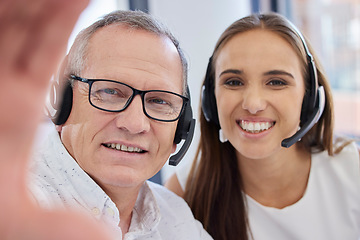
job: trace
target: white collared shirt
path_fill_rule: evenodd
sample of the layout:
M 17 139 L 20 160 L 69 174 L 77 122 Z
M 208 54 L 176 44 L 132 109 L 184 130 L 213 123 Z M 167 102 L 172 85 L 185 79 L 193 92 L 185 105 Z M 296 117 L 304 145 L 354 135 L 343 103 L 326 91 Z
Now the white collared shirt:
M 326 151 L 312 154 L 311 159 L 311 168 L 308 180 L 307 188 L 302 198 L 297 202 L 291 205 L 281 209 L 269 207 L 262 205 L 246 194 L 248 209 L 250 226 L 255 240 L 273 240 L 271 239 L 284 240 L 292 239 L 301 240 L 305 239 L 328 240 L 337 240 L 341 239 L 352 240 L 358 240 L 360 233 L 360 175 L 359 154 L 355 142 L 344 148 L 340 153 L 330 157 Z
M 249 196 L 245 194 L 247 208 L 249 225 L 251 230 L 251 234 L 255 240 L 307 240 L 311 239 L 322 240 L 337 240 L 341 239 L 352 240 L 360 240 L 360 162 L 358 150 L 356 145 L 353 143 L 344 148 L 340 153 L 330 157 L 326 151 L 311 154 L 311 168 L 306 191 L 301 199 L 297 202 L 282 209 L 278 209 L 264 206 Z M 179 182 L 184 190 L 191 167 L 182 164 L 176 171 Z
M 35 152 L 30 169 L 30 180 L 29 189 L 40 206 L 47 209 L 58 207 L 63 207 L 71 209 L 79 209 L 91 214 L 96 219 L 105 223 L 115 232 L 115 239 L 122 239 L 122 234 L 119 226 L 120 218 L 118 210 L 115 204 L 110 198 L 80 167 L 67 151 L 63 145 L 55 128 L 41 147 Z M 129 231 L 125 236 L 125 240 L 140 239 L 169 239 L 173 240 L 182 239 L 212 239 L 197 220 L 194 219 L 190 209 L 184 200 L 172 193 L 162 186 L 151 182 L 145 182 L 140 190 L 139 194 L 132 213 L 132 218 Z

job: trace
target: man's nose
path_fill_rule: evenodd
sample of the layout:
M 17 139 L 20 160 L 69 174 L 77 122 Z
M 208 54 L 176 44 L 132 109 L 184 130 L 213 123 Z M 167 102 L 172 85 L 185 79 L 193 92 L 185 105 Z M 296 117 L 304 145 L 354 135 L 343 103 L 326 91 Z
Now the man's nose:
M 247 110 L 249 113 L 254 114 L 264 110 L 266 106 L 266 101 L 264 93 L 257 87 L 250 87 L 244 91 L 243 94 L 243 98 L 242 105 L 243 109 Z
M 127 108 L 123 111 L 117 114 L 116 119 L 116 125 L 118 128 L 122 128 L 134 134 L 148 132 L 150 129 L 150 120 L 145 114 L 143 110 L 143 105 L 140 94 L 134 97 L 132 101 Z

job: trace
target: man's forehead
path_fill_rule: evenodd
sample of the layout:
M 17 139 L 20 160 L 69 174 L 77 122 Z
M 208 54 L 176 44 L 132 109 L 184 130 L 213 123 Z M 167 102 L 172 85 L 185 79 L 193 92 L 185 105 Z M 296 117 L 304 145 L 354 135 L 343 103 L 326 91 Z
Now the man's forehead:
M 111 25 L 98 30 L 90 40 L 86 54 L 86 68 L 90 78 L 97 77 L 105 77 L 104 75 L 115 78 L 111 76 L 129 76 L 131 79 L 142 76 L 157 82 L 156 79 L 167 79 L 166 84 L 174 84 L 182 89 L 183 77 L 182 66 L 179 54 L 175 46 L 169 38 L 165 36 L 159 36 L 154 33 L 140 29 L 135 29 L 122 25 Z M 168 82 L 170 79 L 177 80 Z M 183 93 L 180 91 L 176 90 L 177 93 Z M 121 81 L 123 77 L 118 77 Z M 98 74 L 102 76 L 93 76 Z M 174 91 L 173 87 L 170 88 Z
M 109 39 L 106 41 L 117 40 L 134 40 L 137 38 L 165 38 L 167 37 L 161 35 L 155 34 L 155 33 L 148 30 L 132 27 L 129 26 L 123 23 L 115 23 L 117 24 L 113 24 L 105 26 L 97 30 L 91 37 L 89 43 L 94 42 L 98 40 L 102 40 Z
M 139 54 L 143 54 L 149 52 L 154 52 L 165 55 L 168 55 L 174 52 L 180 61 L 180 57 L 176 47 L 172 41 L 168 37 L 164 35 L 159 35 L 153 32 L 144 29 L 132 28 L 123 24 L 112 24 L 97 30 L 92 36 L 89 40 L 86 52 L 88 53 L 90 52 L 109 51 L 110 54 L 115 52 L 118 54 L 126 53 L 134 55 Z

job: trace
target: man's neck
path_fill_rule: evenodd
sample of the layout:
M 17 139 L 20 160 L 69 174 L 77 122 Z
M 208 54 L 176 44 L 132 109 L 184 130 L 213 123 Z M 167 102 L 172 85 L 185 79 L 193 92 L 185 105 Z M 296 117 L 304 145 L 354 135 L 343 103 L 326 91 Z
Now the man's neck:
M 128 188 L 123 188 L 111 186 L 109 187 L 102 187 L 103 189 L 110 198 L 115 204 L 119 212 L 120 216 L 120 221 L 119 226 L 122 230 L 123 236 L 129 231 L 130 226 L 132 217 L 132 213 L 138 196 L 140 190 L 142 186 L 142 183 L 140 186 Z

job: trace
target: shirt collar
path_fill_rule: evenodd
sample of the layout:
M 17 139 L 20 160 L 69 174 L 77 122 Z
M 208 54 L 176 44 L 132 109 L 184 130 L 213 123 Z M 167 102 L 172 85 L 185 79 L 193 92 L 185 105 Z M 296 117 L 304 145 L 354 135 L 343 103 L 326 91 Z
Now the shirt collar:
M 156 228 L 160 221 L 161 217 L 160 210 L 155 198 L 148 184 L 145 182 L 140 190 L 138 197 L 133 210 L 132 220 L 129 232 L 146 232 Z

